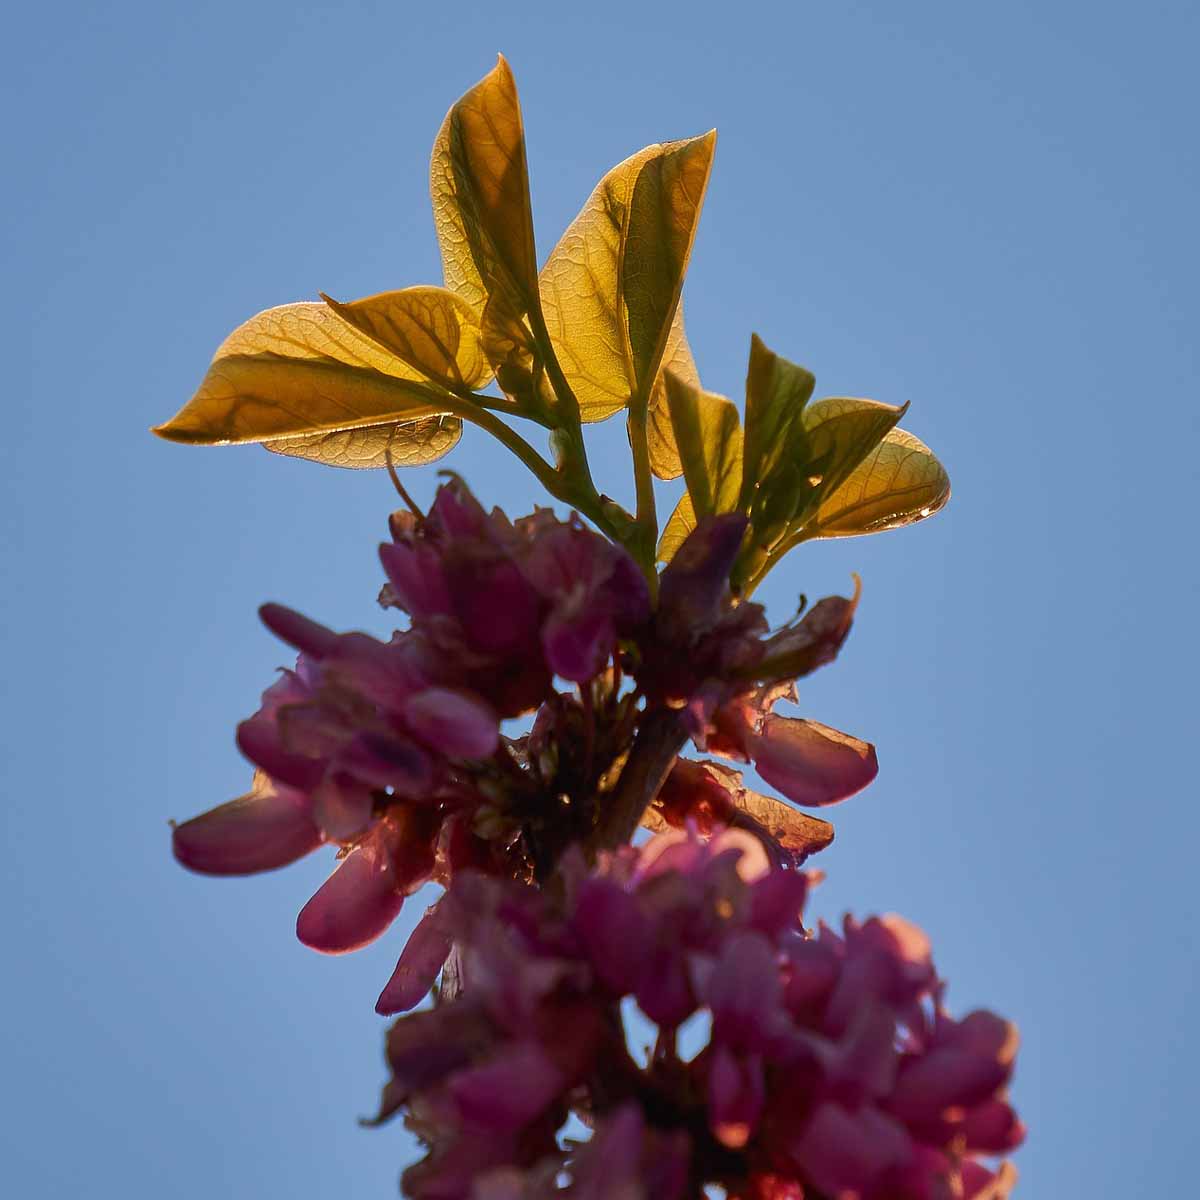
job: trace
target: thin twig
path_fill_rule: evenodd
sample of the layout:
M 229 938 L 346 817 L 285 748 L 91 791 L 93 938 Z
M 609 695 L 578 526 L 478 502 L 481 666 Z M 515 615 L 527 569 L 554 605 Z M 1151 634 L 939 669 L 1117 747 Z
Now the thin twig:
M 425 515 L 401 483 L 393 461 L 392 450 L 392 444 L 396 431 L 394 426 L 389 435 L 385 448 L 385 463 L 392 484 L 406 506 L 419 522 L 425 522 Z

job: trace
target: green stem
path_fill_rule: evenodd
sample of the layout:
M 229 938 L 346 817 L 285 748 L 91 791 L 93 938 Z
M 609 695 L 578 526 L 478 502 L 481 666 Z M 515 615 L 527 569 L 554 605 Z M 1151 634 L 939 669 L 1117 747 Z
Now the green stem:
M 761 583 L 783 556 L 796 546 L 806 540 L 805 531 L 802 529 L 792 535 L 781 540 L 768 554 L 762 566 L 745 585 L 742 592 L 743 598 L 748 598 Z
M 493 413 L 476 402 L 473 397 L 469 402 L 447 391 L 443 398 L 444 407 L 453 414 L 473 423 L 490 433 L 520 459 L 552 496 L 575 508 L 591 521 L 609 537 L 618 540 L 617 530 L 605 512 L 599 496 L 589 479 L 570 479 L 542 457 L 524 438 Z
M 527 314 L 536 347 L 540 355 L 557 403 L 558 428 L 566 434 L 568 444 L 562 466 L 566 473 L 575 476 L 578 490 L 598 512 L 600 505 L 600 496 L 592 476 L 582 432 L 582 423 L 578 401 L 559 363 L 540 305 L 535 304 Z M 596 523 L 614 540 L 621 541 L 614 527 L 607 520 Z
M 647 406 L 638 402 L 636 398 L 631 402 L 627 418 L 627 429 L 633 460 L 636 496 L 635 533 L 634 544 L 629 547 L 645 574 L 652 593 L 657 592 L 657 573 L 655 567 L 655 559 L 658 535 L 658 525 L 653 480 L 649 456 L 647 421 Z
M 545 364 L 552 388 L 558 401 L 561 415 L 565 418 L 565 426 L 569 431 L 578 432 L 581 428 L 581 418 L 578 402 L 560 366 L 539 305 L 534 305 L 528 316 L 535 342 Z
M 517 456 L 552 494 L 557 495 L 560 489 L 553 467 L 519 434 L 491 412 L 474 402 L 465 402 L 453 397 L 446 405 L 454 414 L 485 429 Z
M 462 399 L 487 410 L 511 416 L 523 417 L 547 428 L 552 428 L 552 424 L 543 416 L 528 410 L 510 400 L 476 392 L 463 387 L 462 391 L 455 389 L 455 393 Z

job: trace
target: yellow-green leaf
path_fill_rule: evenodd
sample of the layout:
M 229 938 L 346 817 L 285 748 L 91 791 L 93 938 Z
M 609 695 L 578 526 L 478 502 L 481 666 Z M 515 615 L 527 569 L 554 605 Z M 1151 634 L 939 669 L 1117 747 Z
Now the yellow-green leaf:
M 813 393 L 815 380 L 811 373 L 775 354 L 754 334 L 752 338 L 746 386 L 746 414 L 743 486 L 743 503 L 748 506 L 756 485 L 769 475 L 781 457 L 802 454 L 804 439 L 804 410 Z
M 741 484 L 743 437 L 736 406 L 728 400 L 692 386 L 669 372 L 666 377 L 666 391 L 673 426 L 689 494 L 695 514 L 700 517 L 737 509 Z
M 907 409 L 907 405 L 899 408 L 867 399 L 835 397 L 808 404 L 803 415 L 809 459 L 802 468 L 809 474 L 815 503 L 819 505 L 839 488 L 896 425 Z
M 418 374 L 451 389 L 458 387 L 477 388 L 487 383 L 492 373 L 482 347 L 478 318 L 467 302 L 446 288 L 418 286 L 384 293 L 347 303 L 340 303 L 324 296 L 325 301 L 341 318 L 414 369 Z
M 685 491 L 679 501 L 663 529 L 656 552 L 657 562 L 669 563 L 680 547 L 697 525 L 695 512 L 690 495 Z
M 699 137 L 672 144 L 665 152 L 651 157 L 638 172 L 633 191 L 619 269 L 627 339 L 635 397 L 647 403 L 661 364 L 679 300 L 709 178 L 716 139 L 715 130 Z
M 410 422 L 394 423 L 265 442 L 265 447 L 273 452 L 338 467 L 356 469 L 380 468 L 386 466 L 389 454 L 395 467 L 413 467 L 436 461 L 449 452 L 461 438 L 463 424 L 458 417 L 437 414 Z
M 918 438 L 901 429 L 892 429 L 881 443 L 820 506 L 812 523 L 812 537 L 824 538 L 843 537 L 883 531 L 919 521 L 939 511 L 950 498 L 950 483 L 945 469 L 936 457 Z
M 648 146 L 607 172 L 552 252 L 540 275 L 542 309 L 560 365 L 578 400 L 584 421 L 601 421 L 626 406 L 642 382 L 646 382 L 645 400 L 665 365 L 687 378 L 695 378 L 695 367 L 685 338 L 678 298 L 711 162 L 715 133 L 700 138 Z M 679 474 L 677 457 L 668 449 L 656 456 L 666 478 Z M 646 347 L 662 336 L 654 378 L 643 380 L 655 351 Z M 650 330 L 655 313 L 666 316 L 663 328 Z M 638 343 L 641 358 L 634 359 L 633 342 Z M 631 227 L 634 235 L 633 252 L 629 250 Z M 647 170 L 646 179 L 638 193 L 639 180 Z
M 300 303 L 267 310 L 237 328 L 218 349 L 197 393 L 173 419 L 153 431 L 170 440 L 206 444 L 256 442 L 416 419 L 446 412 L 441 394 L 423 381 L 419 372 L 352 327 L 323 303 Z
M 694 388 L 700 389 L 700 378 L 684 333 L 682 304 L 677 309 L 664 353 L 662 366 L 652 392 L 647 418 L 647 437 L 649 460 L 653 473 L 660 479 L 675 479 L 683 472 L 672 424 L 666 394 L 665 375 L 669 371 Z
M 451 107 L 435 141 L 431 165 L 431 195 L 446 284 L 476 311 L 487 335 L 490 326 L 517 323 L 538 301 L 536 257 L 523 126 L 515 83 L 508 64 L 501 55 L 495 68 Z M 492 297 L 503 300 L 484 322 L 485 308 Z

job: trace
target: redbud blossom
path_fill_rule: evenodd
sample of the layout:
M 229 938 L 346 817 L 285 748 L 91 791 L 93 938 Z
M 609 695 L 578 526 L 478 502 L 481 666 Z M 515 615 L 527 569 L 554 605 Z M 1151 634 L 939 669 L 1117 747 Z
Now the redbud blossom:
M 945 1011 L 927 940 L 918 928 L 893 915 L 807 932 L 799 920 L 811 878 L 770 863 L 758 840 L 733 830 L 706 842 L 678 833 L 605 857 L 591 874 L 577 857 L 567 861 L 561 897 L 469 873 L 459 876 L 439 908 L 439 920 L 462 954 L 463 991 L 456 999 L 398 1020 L 387 1042 L 392 1073 L 379 1120 L 405 1106 L 430 1155 L 405 1175 L 406 1193 L 415 1197 L 690 1196 L 711 1182 L 744 1199 L 817 1195 L 877 1200 L 953 1200 L 1006 1194 L 1012 1173 L 985 1167 L 975 1156 L 1001 1154 L 1018 1146 L 1024 1131 L 1005 1099 L 1017 1042 L 1014 1026 L 982 1010 L 957 1021 Z M 630 996 L 659 1031 L 656 1051 L 643 1066 L 631 1059 L 616 1005 Z M 554 1138 L 574 1107 L 597 1126 L 592 1142 L 570 1154 Z M 678 1054 L 675 1031 L 702 1010 L 712 1018 L 707 1042 L 685 1059 Z M 653 1162 L 661 1172 L 660 1191 L 645 1185 Z

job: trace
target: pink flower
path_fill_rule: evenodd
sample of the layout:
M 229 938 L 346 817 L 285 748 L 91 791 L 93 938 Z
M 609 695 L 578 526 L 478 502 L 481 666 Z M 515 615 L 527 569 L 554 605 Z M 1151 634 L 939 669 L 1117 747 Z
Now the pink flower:
M 380 547 L 380 557 L 389 580 L 380 600 L 408 611 L 416 628 L 453 661 L 463 664 L 474 685 L 482 688 L 505 716 L 526 711 L 547 696 L 551 674 L 581 684 L 604 670 L 621 640 L 640 628 L 650 614 L 646 580 L 626 552 L 597 533 L 585 529 L 577 516 L 561 522 L 547 509 L 512 524 L 498 510 L 488 515 L 458 480 L 442 485 L 426 519 L 399 513 L 392 521 L 393 542 Z
M 239 728 L 239 745 L 259 769 L 254 792 L 174 828 L 175 857 L 189 868 L 210 874 L 245 874 L 286 865 L 327 841 L 341 845 L 343 861 L 301 912 L 296 932 L 303 943 L 328 954 L 353 950 L 375 939 L 389 927 L 408 895 L 433 875 L 447 803 L 465 770 L 494 754 L 499 743 L 499 717 L 482 697 L 446 678 L 430 646 L 416 633 L 398 634 L 386 644 L 360 633 L 338 634 L 280 605 L 263 606 L 264 623 L 302 652 L 296 666 L 264 693 L 262 708 Z
M 1005 1097 L 1017 1045 L 1012 1025 L 983 1011 L 957 1021 L 945 1012 L 926 937 L 898 916 L 845 921 L 841 935 L 823 926 L 809 935 L 799 920 L 810 879 L 771 861 L 758 838 L 732 829 L 707 842 L 673 833 L 607 857 L 590 873 L 576 855 L 566 863 L 561 897 L 468 873 L 459 876 L 437 910 L 438 928 L 463 954 L 463 991 L 456 1000 L 399 1020 L 388 1040 L 393 1079 L 385 1093 L 380 1119 L 402 1107 L 439 1113 L 439 1129 L 427 1135 L 431 1165 L 448 1162 L 446 1149 L 476 1137 L 504 1152 L 444 1195 L 538 1198 L 690 1195 L 699 1184 L 716 1183 L 743 1200 L 797 1200 L 808 1193 L 873 1200 L 927 1200 L 1005 1195 L 1012 1173 L 987 1170 L 971 1156 L 1011 1151 L 1024 1134 Z M 660 1031 L 656 1050 L 644 1067 L 630 1059 L 615 1005 L 629 996 Z M 593 1140 L 574 1154 L 544 1148 L 574 1105 L 597 1122 Z M 687 1062 L 675 1053 L 675 1028 L 701 1010 L 712 1016 L 707 1044 Z M 652 1146 L 664 1174 L 650 1187 Z

